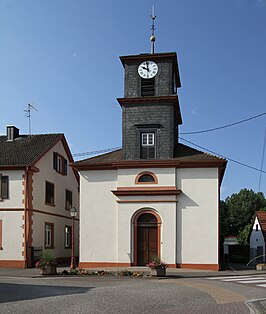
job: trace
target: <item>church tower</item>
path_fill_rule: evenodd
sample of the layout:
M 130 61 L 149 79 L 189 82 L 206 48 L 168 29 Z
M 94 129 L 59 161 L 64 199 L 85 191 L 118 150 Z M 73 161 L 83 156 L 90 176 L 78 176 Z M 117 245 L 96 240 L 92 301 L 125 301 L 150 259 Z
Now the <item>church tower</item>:
M 182 122 L 177 91 L 181 86 L 176 52 L 154 53 L 154 21 L 155 17 L 153 11 L 152 19 L 151 53 L 124 56 L 120 57 L 124 70 L 124 98 L 117 98 L 122 110 L 122 148 L 74 163 L 73 166 L 80 171 L 80 218 L 80 268 L 101 267 L 115 267 L 144 266 L 156 257 L 167 263 L 169 267 L 175 267 L 215 270 L 219 270 L 219 190 L 226 164 L 226 160 L 205 153 L 178 142 L 178 128 Z
M 122 108 L 122 137 L 123 159 L 127 160 L 150 159 L 165 159 L 174 158 L 176 152 L 178 140 L 178 125 L 182 124 L 182 121 L 177 93 L 177 89 L 181 87 L 176 53 L 158 53 L 154 54 L 144 54 L 119 57 L 125 69 L 124 84 L 124 98 L 119 98 L 118 101 Z

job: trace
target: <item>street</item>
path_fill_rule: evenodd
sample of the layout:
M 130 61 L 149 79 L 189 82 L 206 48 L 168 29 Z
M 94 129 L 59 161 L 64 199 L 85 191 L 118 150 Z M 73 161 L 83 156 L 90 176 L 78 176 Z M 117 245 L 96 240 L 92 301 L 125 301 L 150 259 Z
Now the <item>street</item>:
M 218 313 L 250 313 L 250 308 L 246 305 L 247 301 L 266 298 L 266 276 L 255 275 L 219 277 L 178 278 L 174 277 L 160 279 L 154 278 L 140 278 L 93 276 L 83 277 L 36 277 L 0 276 L 0 313 L 7 313 L 124 313 Z M 264 286 L 256 286 L 261 285 L 264 279 Z

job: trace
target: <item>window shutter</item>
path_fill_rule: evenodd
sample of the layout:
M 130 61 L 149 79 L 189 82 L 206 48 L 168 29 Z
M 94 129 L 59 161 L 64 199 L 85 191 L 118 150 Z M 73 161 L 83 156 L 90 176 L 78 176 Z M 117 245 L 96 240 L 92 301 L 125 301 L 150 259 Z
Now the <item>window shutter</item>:
M 57 171 L 57 155 L 54 151 L 53 154 L 53 169 Z
M 68 160 L 64 159 L 64 163 L 63 167 L 65 167 L 63 169 L 64 175 L 67 175 L 67 161 Z
M 0 249 L 2 249 L 2 243 L 3 245 L 2 240 L 2 220 L 0 220 Z
M 141 82 L 141 96 L 154 96 L 155 94 L 155 78 L 147 79 L 143 79 L 142 77 Z
M 1 179 L 1 195 L 2 199 L 7 199 L 8 197 L 8 176 L 2 176 Z
M 0 172 L 0 200 L 2 200 L 2 175 Z
M 154 159 L 155 157 L 155 146 L 142 146 L 141 149 L 141 159 Z

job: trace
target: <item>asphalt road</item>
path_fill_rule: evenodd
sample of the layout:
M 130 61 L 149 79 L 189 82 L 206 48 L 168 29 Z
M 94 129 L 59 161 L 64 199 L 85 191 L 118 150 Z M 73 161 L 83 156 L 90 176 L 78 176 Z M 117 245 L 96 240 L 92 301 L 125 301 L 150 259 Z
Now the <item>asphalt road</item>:
M 105 314 L 120 313 L 134 314 L 143 313 L 187 313 L 213 313 L 242 314 L 250 312 L 245 302 L 251 300 L 266 297 L 266 289 L 238 284 L 234 282 L 225 282 L 218 280 L 209 280 L 205 278 L 181 278 L 157 279 L 106 277 L 41 277 L 35 278 L 0 276 L 0 313 L 97 313 Z

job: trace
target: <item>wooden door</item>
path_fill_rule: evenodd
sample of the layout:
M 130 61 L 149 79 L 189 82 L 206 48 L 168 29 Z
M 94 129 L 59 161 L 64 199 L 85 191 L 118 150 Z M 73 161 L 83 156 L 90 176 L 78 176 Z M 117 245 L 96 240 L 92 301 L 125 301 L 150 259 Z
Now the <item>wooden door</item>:
M 144 266 L 149 262 L 151 261 L 153 257 L 158 257 L 158 230 L 157 225 L 139 225 L 137 229 L 137 260 L 137 264 L 140 266 Z

